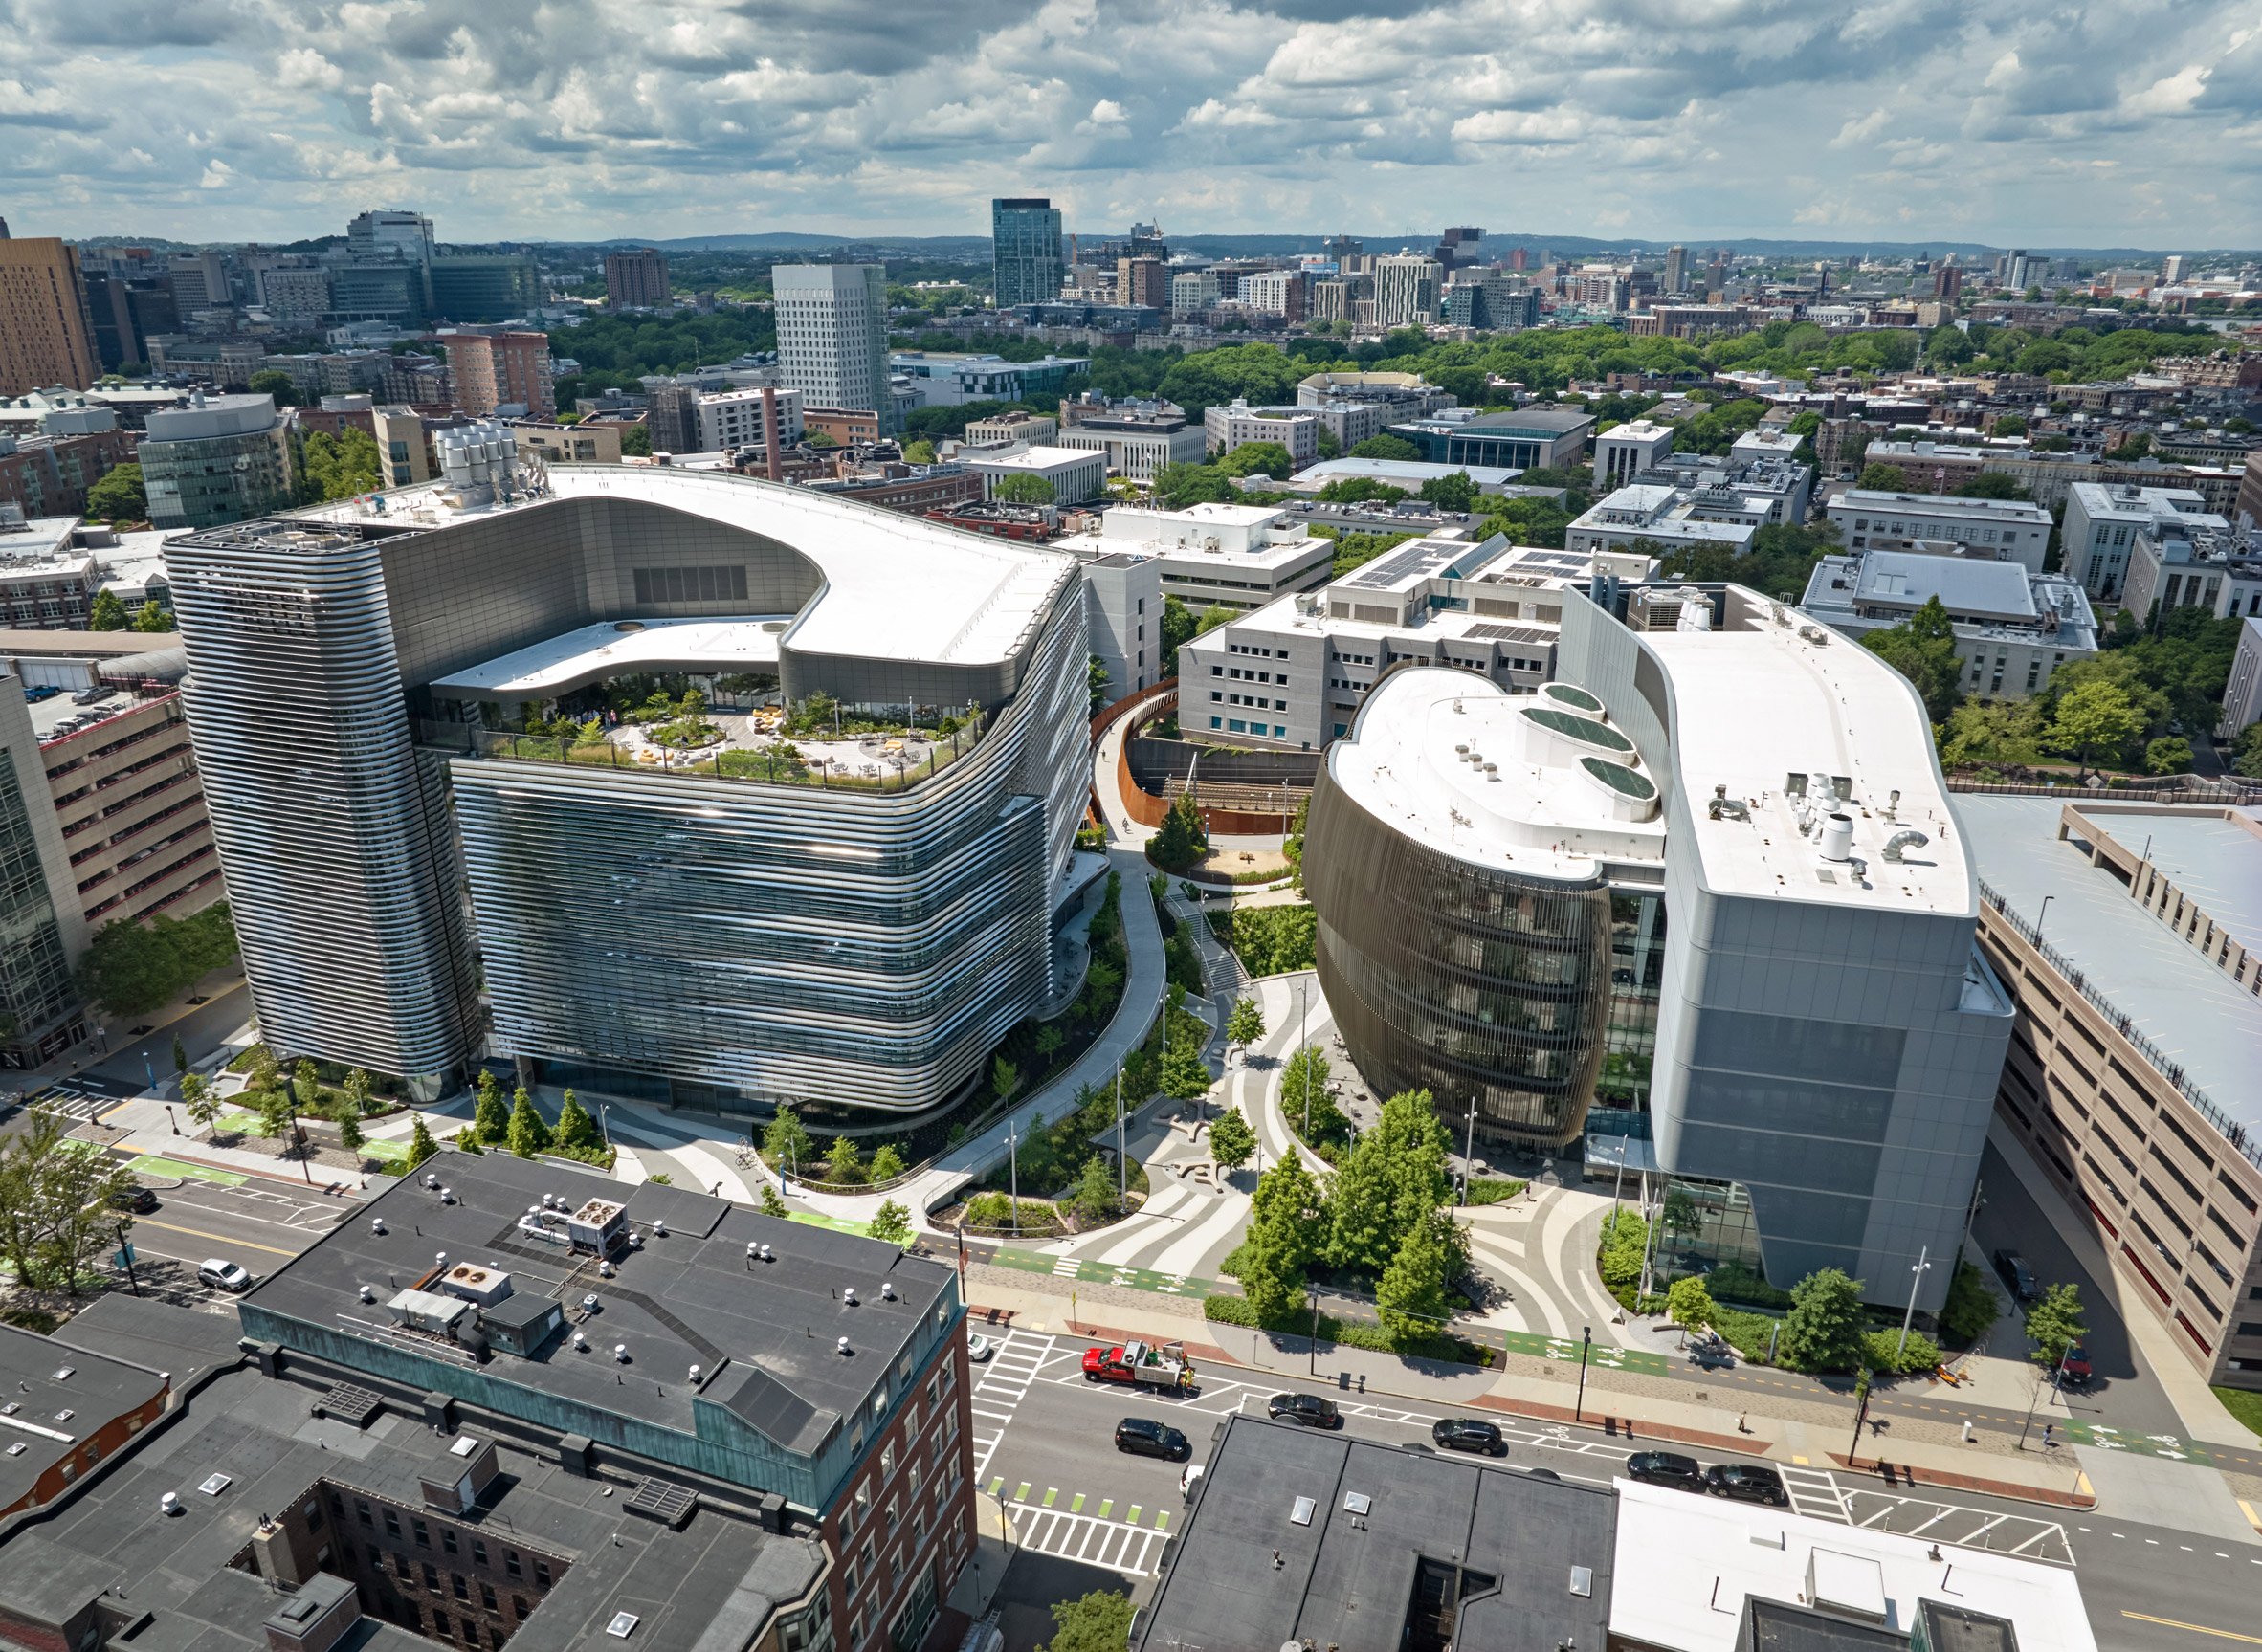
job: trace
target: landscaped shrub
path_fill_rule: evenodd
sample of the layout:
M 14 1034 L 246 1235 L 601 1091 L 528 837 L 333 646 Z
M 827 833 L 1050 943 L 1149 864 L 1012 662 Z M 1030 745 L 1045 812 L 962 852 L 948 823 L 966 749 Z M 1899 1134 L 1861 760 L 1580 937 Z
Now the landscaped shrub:
M 1787 1309 L 1791 1301 L 1790 1293 L 1770 1284 L 1748 1265 L 1737 1259 L 1719 1263 L 1706 1276 L 1707 1287 L 1716 1301 L 1736 1301 L 1767 1308 Z
M 1466 1192 L 1466 1202 L 1471 1206 L 1481 1206 L 1503 1202 L 1516 1197 L 1525 1189 L 1526 1182 L 1519 1178 L 1476 1177 L 1469 1179 Z
M 1900 1332 L 1896 1329 L 1867 1332 L 1862 1340 L 1862 1361 L 1872 1369 L 1880 1373 L 1910 1374 L 1934 1371 L 1941 1363 L 1941 1353 L 1937 1343 L 1922 1333 L 1911 1330 L 1902 1348 Z
M 1235 952 L 1252 976 L 1262 977 L 1314 967 L 1317 914 L 1309 906 L 1273 906 L 1238 909 L 1210 914 L 1209 923 L 1220 940 Z
M 1995 1297 L 1985 1283 L 1980 1268 L 1970 1261 L 1959 1260 L 1940 1316 L 1940 1329 L 1949 1343 L 1967 1347 L 1989 1330 L 2000 1313 Z

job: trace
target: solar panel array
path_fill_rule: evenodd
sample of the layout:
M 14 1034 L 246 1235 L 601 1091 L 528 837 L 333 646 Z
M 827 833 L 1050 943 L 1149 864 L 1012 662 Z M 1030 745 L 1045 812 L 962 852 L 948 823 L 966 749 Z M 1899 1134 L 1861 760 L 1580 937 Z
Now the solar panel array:
M 1471 637 L 1493 641 L 1531 644 L 1549 644 L 1557 641 L 1557 633 L 1552 630 L 1524 626 L 1495 624 L 1479 624 L 1469 627 L 1466 634 Z

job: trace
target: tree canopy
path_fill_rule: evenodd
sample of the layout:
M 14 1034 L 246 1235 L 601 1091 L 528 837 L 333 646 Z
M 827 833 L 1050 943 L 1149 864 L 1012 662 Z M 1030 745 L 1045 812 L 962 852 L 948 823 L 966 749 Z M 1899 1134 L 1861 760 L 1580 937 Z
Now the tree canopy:
M 204 975 L 235 959 L 238 945 L 227 904 L 221 902 L 183 920 L 160 914 L 144 924 L 124 919 L 111 920 L 96 933 L 78 967 L 79 986 L 86 997 L 113 1015 L 135 1016 L 148 1013 L 185 992 Z
M 1943 604 L 1935 595 L 1899 625 L 1870 631 L 1861 638 L 1862 645 L 1880 656 L 1912 683 L 1924 704 L 1928 720 L 1937 725 L 1947 721 L 1961 696 L 1962 665 L 1958 657 L 1952 624 Z
M 87 518 L 115 523 L 146 521 L 149 518 L 142 469 L 137 461 L 115 466 L 100 477 L 88 491 L 86 512 Z

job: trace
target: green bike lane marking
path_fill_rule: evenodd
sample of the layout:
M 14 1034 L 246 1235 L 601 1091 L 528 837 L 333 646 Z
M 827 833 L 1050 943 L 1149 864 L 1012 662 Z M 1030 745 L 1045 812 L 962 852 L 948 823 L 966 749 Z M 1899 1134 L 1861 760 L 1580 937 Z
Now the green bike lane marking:
M 1070 1508 L 1071 1512 L 1081 1512 L 1086 1501 L 1086 1494 L 1077 1491 L 1073 1496 Z
M 1056 1503 L 1059 1494 L 1056 1487 L 1048 1487 L 1041 1501 L 1041 1507 L 1048 1509 L 1053 1508 Z
M 2125 1451 L 2132 1454 L 2212 1465 L 2215 1460 L 2206 1444 L 2170 1435 L 2138 1435 L 2105 1425 L 2074 1421 L 2053 1424 L 2053 1439 L 2099 1449 Z
M 248 1176 L 184 1161 L 145 1155 L 131 1160 L 125 1167 L 131 1174 L 171 1178 L 182 1179 L 199 1179 L 228 1186 L 243 1185 L 248 1179 Z
M 988 1259 L 993 1265 L 1017 1270 L 1075 1279 L 1078 1283 L 1108 1284 L 1142 1291 L 1201 1299 L 1217 1293 L 1222 1288 L 1220 1281 L 1193 1276 L 1166 1274 L 1141 1268 L 1113 1267 L 1089 1260 L 1074 1260 L 1072 1271 L 1063 1271 L 1062 1264 L 1070 1259 L 1002 1246 Z

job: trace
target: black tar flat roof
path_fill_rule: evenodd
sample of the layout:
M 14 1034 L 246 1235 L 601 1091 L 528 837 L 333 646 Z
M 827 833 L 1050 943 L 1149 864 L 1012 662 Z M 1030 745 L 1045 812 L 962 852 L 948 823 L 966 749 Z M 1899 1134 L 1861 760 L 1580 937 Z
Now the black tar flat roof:
M 388 1409 L 363 1430 L 310 1415 L 320 1390 L 263 1377 L 247 1362 L 221 1375 L 42 1513 L 22 1516 L 0 1542 L 0 1609 L 54 1622 L 105 1588 L 121 1593 L 126 1608 L 151 1611 L 156 1619 L 134 1639 L 136 1652 L 244 1652 L 266 1645 L 261 1624 L 282 1597 L 253 1574 L 229 1569 L 263 1513 L 283 1511 L 319 1481 L 421 1509 L 420 1474 L 449 1480 L 462 1468 L 449 1449 L 456 1436 L 431 1431 L 419 1419 Z M 628 1512 L 620 1485 L 568 1475 L 553 1459 L 499 1442 L 500 1475 L 472 1515 L 441 1517 L 499 1541 L 571 1562 L 520 1632 L 521 1644 L 567 1652 L 622 1646 L 605 1628 L 620 1610 L 640 1617 L 632 1643 L 646 1652 L 701 1652 L 723 1624 L 721 1643 L 743 1645 L 774 1607 L 802 1597 L 822 1572 L 823 1553 L 810 1539 L 766 1534 L 752 1521 L 701 1504 L 679 1531 Z M 362 1645 L 389 1652 L 433 1643 L 382 1623 Z M 216 1496 L 197 1489 L 216 1470 L 232 1480 Z M 181 1498 L 183 1513 L 162 1516 L 159 1499 L 168 1490 Z
M 0 1322 L 0 1508 L 8 1507 L 33 1490 L 40 1476 L 86 1444 L 102 1426 L 146 1403 L 167 1385 L 159 1372 L 67 1345 L 33 1332 Z
M 1600 1649 L 1608 1637 L 1616 1501 L 1608 1489 L 1534 1479 L 1514 1466 L 1499 1467 L 1243 1417 L 1230 1419 L 1209 1461 L 1196 1503 L 1142 1621 L 1140 1651 L 1271 1652 L 1297 1641 L 1354 1652 L 1398 1652 L 1421 1559 L 1457 1565 L 1497 1579 L 1489 1588 L 1471 1584 L 1453 1643 L 1493 1652 L 1556 1652 L 1566 1641 Z M 1590 1569 L 1590 1595 L 1572 1593 L 1572 1568 Z M 1314 1503 L 1308 1526 L 1293 1522 L 1297 1498 Z M 1364 1515 L 1344 1507 L 1354 1494 L 1370 1500 Z
M 387 1302 L 433 1269 L 437 1254 L 508 1271 L 516 1293 L 560 1298 L 573 1311 L 588 1293 L 601 1305 L 581 1326 L 589 1347 L 577 1353 L 569 1332 L 529 1359 L 498 1351 L 485 1368 L 496 1377 L 693 1433 L 691 1366 L 701 1367 L 700 1399 L 725 1406 L 786 1448 L 808 1455 L 872 1392 L 950 1288 L 951 1268 L 857 1236 L 764 1215 L 707 1195 L 650 1182 L 632 1187 L 604 1176 L 502 1155 L 444 1152 L 260 1282 L 242 1301 L 317 1326 L 340 1330 L 340 1316 L 388 1326 Z M 622 1202 L 640 1245 L 614 1254 L 615 1278 L 600 1278 L 593 1261 L 526 1237 L 516 1223 L 548 1193 L 578 1206 L 593 1197 Z M 768 1245 L 774 1260 L 749 1262 L 747 1245 Z M 454 1202 L 422 1184 L 425 1173 L 438 1177 Z M 374 1303 L 360 1301 L 363 1284 L 375 1288 Z M 839 1337 L 851 1338 L 852 1355 L 836 1351 Z

